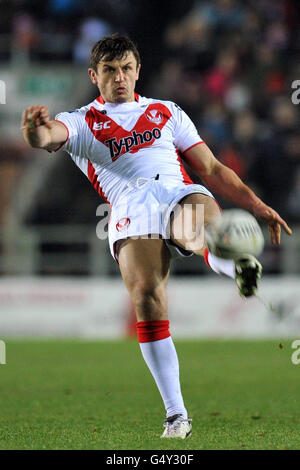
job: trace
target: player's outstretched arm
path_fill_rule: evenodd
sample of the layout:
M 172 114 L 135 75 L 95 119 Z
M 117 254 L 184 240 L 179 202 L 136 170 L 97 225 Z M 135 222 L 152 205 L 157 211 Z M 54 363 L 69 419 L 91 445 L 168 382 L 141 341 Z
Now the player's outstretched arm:
M 275 210 L 265 204 L 248 186 L 244 184 L 235 172 L 217 160 L 205 143 L 196 146 L 184 153 L 184 156 L 192 168 L 198 175 L 206 186 L 212 191 L 220 195 L 225 199 L 234 204 L 252 212 L 255 217 L 268 225 L 270 234 L 272 244 L 280 244 L 281 226 L 287 234 L 291 235 L 292 231 L 286 223 Z
M 22 115 L 22 122 L 21 127 L 24 139 L 29 146 L 36 148 L 40 148 L 51 151 L 59 148 L 67 140 L 68 136 L 67 130 L 63 124 L 54 120 L 50 120 L 49 108 L 41 105 L 35 105 L 25 109 Z

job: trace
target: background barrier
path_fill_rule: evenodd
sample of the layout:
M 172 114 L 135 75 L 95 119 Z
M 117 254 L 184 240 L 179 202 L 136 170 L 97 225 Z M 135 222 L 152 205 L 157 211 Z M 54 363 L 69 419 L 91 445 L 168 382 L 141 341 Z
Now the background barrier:
M 113 339 L 135 334 L 135 318 L 127 291 L 121 280 L 104 278 L 76 279 L 44 278 L 3 278 L 0 287 L 0 331 L 3 338 L 9 336 L 44 336 Z M 191 279 L 183 278 L 170 279 L 168 286 L 170 329 L 174 338 L 219 337 L 224 338 L 239 337 L 294 337 L 300 330 L 300 300 L 299 279 L 295 277 L 270 277 L 263 279 L 260 294 L 266 303 L 272 302 L 272 310 L 256 298 L 245 300 L 239 297 L 232 281 L 218 277 L 209 279 L 200 277 Z

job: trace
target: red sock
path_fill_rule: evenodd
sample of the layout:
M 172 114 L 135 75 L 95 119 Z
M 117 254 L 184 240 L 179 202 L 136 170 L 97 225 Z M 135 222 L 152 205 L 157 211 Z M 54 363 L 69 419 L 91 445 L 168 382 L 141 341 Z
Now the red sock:
M 137 332 L 140 348 L 144 359 L 154 379 L 162 397 L 166 411 L 167 417 L 177 414 L 181 414 L 187 419 L 187 411 L 184 405 L 181 390 L 179 376 L 179 365 L 176 350 L 169 331 L 169 320 L 159 320 L 157 321 L 141 321 L 136 323 Z
M 161 340 L 171 336 L 169 330 L 169 320 L 159 320 L 155 321 L 140 321 L 136 323 L 137 334 L 139 343 L 151 342 Z

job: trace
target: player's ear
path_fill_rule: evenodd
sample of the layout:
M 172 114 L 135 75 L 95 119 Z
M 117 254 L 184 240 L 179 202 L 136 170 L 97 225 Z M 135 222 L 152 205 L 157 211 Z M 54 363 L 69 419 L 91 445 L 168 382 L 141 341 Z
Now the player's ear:
M 93 68 L 89 68 L 88 71 L 89 76 L 91 80 L 94 85 L 97 85 L 97 81 L 96 72 Z

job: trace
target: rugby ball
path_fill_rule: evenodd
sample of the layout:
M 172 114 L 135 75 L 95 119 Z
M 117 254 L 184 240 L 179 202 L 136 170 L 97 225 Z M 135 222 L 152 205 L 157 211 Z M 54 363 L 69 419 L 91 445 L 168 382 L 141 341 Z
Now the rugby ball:
M 253 215 L 246 211 L 241 209 L 232 209 L 228 210 L 224 210 L 221 217 L 218 220 L 215 225 L 208 225 L 205 230 L 205 239 L 208 250 L 213 254 L 221 258 L 228 259 L 237 259 L 246 254 L 250 254 L 257 257 L 262 253 L 264 246 L 264 238 L 260 227 L 257 221 Z

